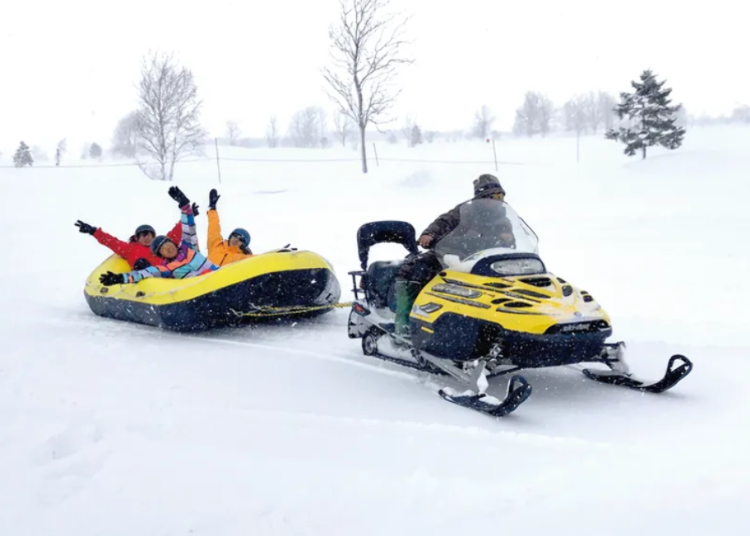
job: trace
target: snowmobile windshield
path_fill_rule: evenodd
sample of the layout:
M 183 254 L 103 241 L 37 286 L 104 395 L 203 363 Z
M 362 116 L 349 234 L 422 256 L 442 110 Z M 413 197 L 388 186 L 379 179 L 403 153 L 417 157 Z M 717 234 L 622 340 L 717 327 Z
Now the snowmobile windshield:
M 460 224 L 436 244 L 435 251 L 441 262 L 445 265 L 444 255 L 455 255 L 462 261 L 473 255 L 492 250 L 492 254 L 499 255 L 506 253 L 538 253 L 538 240 L 536 234 L 505 201 L 490 199 L 480 199 L 467 202 L 460 207 Z

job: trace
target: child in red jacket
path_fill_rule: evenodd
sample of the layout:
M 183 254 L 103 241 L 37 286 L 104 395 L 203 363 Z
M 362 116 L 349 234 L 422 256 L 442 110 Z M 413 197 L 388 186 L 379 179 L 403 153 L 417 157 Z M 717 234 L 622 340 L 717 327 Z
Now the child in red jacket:
M 128 243 L 106 233 L 100 229 L 79 220 L 75 224 L 81 233 L 90 234 L 102 244 L 127 261 L 132 269 L 140 269 L 150 266 L 157 266 L 164 263 L 164 259 L 153 254 L 150 247 L 152 242 L 156 235 L 154 228 L 149 225 L 142 225 L 136 228 L 135 233 L 130 237 Z M 183 237 L 182 221 L 178 221 L 174 228 L 166 236 L 176 244 L 181 244 Z M 197 205 L 193 203 L 193 213 L 197 216 Z

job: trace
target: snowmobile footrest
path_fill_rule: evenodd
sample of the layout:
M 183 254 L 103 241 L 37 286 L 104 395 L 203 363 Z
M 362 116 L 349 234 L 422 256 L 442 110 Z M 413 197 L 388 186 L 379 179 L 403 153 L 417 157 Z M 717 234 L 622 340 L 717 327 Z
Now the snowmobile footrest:
M 584 369 L 583 372 L 588 378 L 601 382 L 624 387 L 644 392 L 655 393 L 661 393 L 673 387 L 691 372 L 693 365 L 689 359 L 682 355 L 676 354 L 671 357 L 668 363 L 666 372 L 662 379 L 652 384 L 646 384 L 630 376 L 614 371 L 593 371 L 589 369 Z M 679 366 L 675 367 L 675 365 L 678 361 L 682 362 Z
M 460 393 L 448 387 L 442 389 L 438 392 L 442 398 L 450 402 L 466 408 L 472 409 L 493 417 L 503 417 L 513 412 L 530 396 L 532 389 L 531 385 L 520 375 L 514 375 L 509 382 L 506 396 L 502 401 L 485 393 L 477 394 L 470 390 Z

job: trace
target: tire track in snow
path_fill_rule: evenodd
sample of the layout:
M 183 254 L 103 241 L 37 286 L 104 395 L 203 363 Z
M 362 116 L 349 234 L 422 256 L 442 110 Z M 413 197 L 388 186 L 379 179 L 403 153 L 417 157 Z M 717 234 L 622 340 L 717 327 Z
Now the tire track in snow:
M 495 440 L 500 439 L 545 446 L 549 445 L 610 449 L 616 446 L 611 443 L 596 441 L 575 437 L 512 431 L 501 428 L 459 425 L 411 420 L 394 420 L 325 415 L 305 411 L 263 410 L 241 409 L 236 412 L 255 421 L 267 421 L 273 425 L 284 424 L 297 431 L 301 423 L 312 425 L 314 430 L 320 432 L 323 427 L 337 429 L 343 425 L 352 428 L 379 428 L 379 435 L 384 430 L 401 435 L 406 431 L 412 433 L 417 432 L 428 434 L 453 436 L 457 434 Z M 201 409 L 197 408 L 191 414 L 200 413 Z M 215 423 L 214 417 L 207 419 Z M 207 414 L 211 411 L 205 410 Z
M 179 340 L 188 340 L 254 348 L 304 356 L 326 361 L 343 364 L 381 374 L 421 383 L 423 379 L 408 372 L 386 368 L 381 365 L 391 365 L 386 362 L 371 364 L 357 360 L 345 353 L 326 353 L 294 348 L 288 346 L 222 338 L 217 336 L 170 332 L 149 326 L 135 325 L 105 318 L 91 318 L 89 323 L 100 327 L 99 322 L 104 322 L 116 329 L 110 330 L 115 333 L 120 332 L 144 335 L 150 335 L 152 331 L 156 331 L 160 337 L 167 337 Z M 54 321 L 54 326 L 62 323 L 80 326 L 81 322 Z
M 305 356 L 331 362 L 340 363 L 375 372 L 386 375 L 417 381 L 414 376 L 405 372 L 383 368 L 373 364 L 364 363 L 341 355 L 337 355 L 319 352 L 263 343 L 225 339 L 214 337 L 188 336 L 190 338 L 204 342 L 218 343 L 228 345 L 241 346 L 255 348 Z

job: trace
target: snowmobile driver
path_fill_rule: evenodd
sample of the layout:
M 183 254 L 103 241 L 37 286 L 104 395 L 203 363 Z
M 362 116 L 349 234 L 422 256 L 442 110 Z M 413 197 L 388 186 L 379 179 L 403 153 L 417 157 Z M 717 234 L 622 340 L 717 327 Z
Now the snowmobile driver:
M 432 222 L 422 233 L 418 241 L 419 245 L 428 251 L 424 253 L 407 258 L 401 267 L 395 281 L 396 311 L 395 326 L 396 334 L 402 337 L 409 337 L 409 315 L 414 302 L 421 289 L 440 272 L 444 269 L 434 250 L 438 242 L 452 231 L 457 228 L 461 220 L 460 210 L 462 205 L 476 199 L 495 199 L 503 202 L 506 193 L 495 175 L 483 174 L 473 181 L 474 196 L 471 200 L 458 205 Z M 507 233 L 501 234 L 502 238 L 510 241 L 514 240 L 510 222 L 506 220 L 508 224 Z

